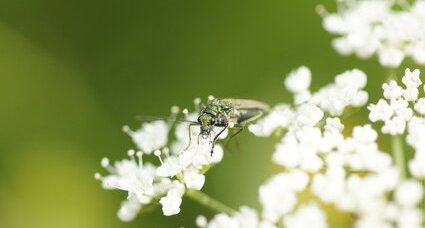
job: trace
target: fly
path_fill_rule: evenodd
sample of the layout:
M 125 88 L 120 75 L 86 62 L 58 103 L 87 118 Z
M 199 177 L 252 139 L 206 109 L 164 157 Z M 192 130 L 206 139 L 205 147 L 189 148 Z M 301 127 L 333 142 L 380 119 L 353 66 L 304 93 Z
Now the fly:
M 198 136 L 198 144 L 200 136 L 204 139 L 211 138 L 211 133 L 214 127 L 223 127 L 220 131 L 210 142 L 212 145 L 211 156 L 213 153 L 215 142 L 220 135 L 228 128 L 239 128 L 230 138 L 234 137 L 242 131 L 247 124 L 251 123 L 260 117 L 265 113 L 269 111 L 270 107 L 266 104 L 262 102 L 254 100 L 226 98 L 227 99 L 211 99 L 208 103 L 201 111 L 196 123 L 189 124 L 189 143 L 188 148 L 191 144 L 191 126 L 200 126 L 200 132 Z

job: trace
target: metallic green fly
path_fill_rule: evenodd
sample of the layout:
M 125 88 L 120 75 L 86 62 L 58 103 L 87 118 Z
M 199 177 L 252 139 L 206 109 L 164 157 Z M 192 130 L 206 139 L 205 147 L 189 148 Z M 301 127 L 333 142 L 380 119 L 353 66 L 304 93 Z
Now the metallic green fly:
M 226 98 L 227 99 L 211 99 L 205 107 L 201 111 L 197 121 L 190 124 L 189 127 L 189 147 L 191 143 L 191 126 L 200 126 L 200 132 L 198 136 L 198 144 L 199 142 L 199 137 L 206 139 L 211 138 L 211 133 L 214 127 L 222 127 L 219 133 L 215 135 L 213 139 L 209 142 L 212 143 L 211 156 L 213 153 L 215 142 L 220 135 L 228 128 L 237 128 L 238 130 L 229 138 L 233 137 L 242 131 L 247 124 L 251 123 L 260 117 L 265 113 L 269 111 L 270 107 L 266 104 L 262 102 L 254 100 Z

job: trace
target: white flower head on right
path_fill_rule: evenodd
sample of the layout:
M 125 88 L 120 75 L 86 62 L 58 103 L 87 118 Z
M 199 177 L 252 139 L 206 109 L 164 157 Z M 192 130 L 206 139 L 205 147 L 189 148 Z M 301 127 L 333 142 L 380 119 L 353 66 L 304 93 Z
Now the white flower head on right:
M 412 1 L 402 0 L 351 0 L 347 1 L 338 1 L 337 12 L 333 13 L 327 13 L 321 5 L 318 12 L 323 16 L 323 26 L 329 33 L 339 36 L 333 40 L 332 45 L 337 52 L 343 55 L 355 54 L 358 58 L 367 59 L 376 56 L 382 66 L 393 68 L 399 67 L 405 58 L 410 58 L 419 65 L 425 65 L 425 1 L 421 0 Z

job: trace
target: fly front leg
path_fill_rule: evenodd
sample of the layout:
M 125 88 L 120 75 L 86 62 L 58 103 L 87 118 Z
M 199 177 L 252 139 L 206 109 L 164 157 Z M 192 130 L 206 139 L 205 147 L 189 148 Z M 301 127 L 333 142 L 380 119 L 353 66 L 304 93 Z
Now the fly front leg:
M 211 156 L 212 156 L 215 144 L 215 142 L 220 135 L 228 128 L 228 125 L 225 125 L 223 129 L 216 135 L 212 141 L 212 145 L 211 152 L 210 151 Z
M 185 151 L 190 147 L 191 143 L 191 137 L 192 139 L 191 135 L 192 137 L 191 132 L 191 127 L 198 125 L 199 124 L 191 123 L 193 124 L 189 124 L 188 130 L 189 136 L 189 142 L 185 149 L 184 149 Z M 199 143 L 199 136 L 198 138 L 198 145 Z

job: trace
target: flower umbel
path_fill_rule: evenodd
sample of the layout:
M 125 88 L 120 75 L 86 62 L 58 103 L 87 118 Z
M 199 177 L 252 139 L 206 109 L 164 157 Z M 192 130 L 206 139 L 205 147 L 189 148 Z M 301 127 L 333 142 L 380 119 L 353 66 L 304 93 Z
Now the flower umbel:
M 351 214 L 356 218 L 354 223 L 355 227 L 421 227 L 422 221 L 420 203 L 424 196 L 424 190 L 420 183 L 424 178 L 420 164 L 425 164 L 423 160 L 416 161 L 424 157 L 422 152 L 417 152 L 415 157 L 409 164 L 413 178 L 403 179 L 398 164 L 394 164 L 390 154 L 379 149 L 377 142 L 380 132 L 375 131 L 370 124 L 355 126 L 349 138 L 342 133 L 344 127 L 342 121 L 347 110 L 366 104 L 368 95 L 363 89 L 366 84 L 366 75 L 358 70 L 349 71 L 337 76 L 334 83 L 326 86 L 313 94 L 305 85 L 310 84 L 296 80 L 311 80 L 304 75 L 311 75 L 309 68 L 303 67 L 290 73 L 285 84 L 295 97 L 294 105 L 280 104 L 274 107 L 271 112 L 262 119 L 248 128 L 256 135 L 264 137 L 269 136 L 274 132 L 284 132 L 280 141 L 276 146 L 272 161 L 283 167 L 283 171 L 275 175 L 259 188 L 259 200 L 263 209 L 258 213 L 244 205 L 236 215 L 217 214 L 209 223 L 205 217 L 199 217 L 196 224 L 200 227 L 286 227 L 292 228 L 306 227 L 328 227 L 326 213 L 321 205 L 332 205 L 339 211 Z M 409 125 L 408 132 L 416 130 L 417 134 L 408 133 L 409 144 L 423 152 L 425 130 L 420 126 L 425 126 L 425 120 L 410 111 L 418 102 L 412 104 L 415 100 L 406 101 L 405 91 L 409 88 L 417 88 L 421 84 L 418 71 L 407 70 L 403 81 L 406 88 L 399 87 L 395 81 L 383 85 L 385 97 L 391 101 L 380 100 L 376 105 L 369 105 L 371 121 L 390 120 L 396 116 L 403 120 L 403 124 Z M 315 196 L 309 200 L 300 200 L 300 195 L 308 191 Z M 301 101 L 296 98 L 300 92 L 310 94 L 308 99 Z M 243 221 L 251 221 L 252 226 L 243 226 Z M 299 78 L 293 75 L 302 74 Z
M 387 67 L 398 67 L 406 57 L 410 57 L 418 64 L 425 65 L 425 2 L 421 0 L 413 1 L 414 2 L 411 6 L 404 0 L 395 1 L 387 0 L 354 0 L 350 1 L 339 1 L 338 10 L 334 13 L 326 13 L 322 6 L 318 8 L 320 13 L 323 17 L 323 27 L 329 32 L 338 36 L 333 40 L 332 45 L 337 52 L 343 55 L 355 54 L 357 57 L 365 59 L 375 55 L 377 56 L 381 65 Z
M 103 157 L 101 164 L 110 174 L 103 176 L 97 173 L 96 178 L 102 181 L 103 188 L 123 190 L 128 193 L 127 200 L 123 201 L 117 216 L 124 221 L 129 221 L 134 219 L 141 209 L 155 203 L 159 202 L 162 206 L 163 213 L 167 216 L 174 215 L 179 213 L 183 195 L 185 194 L 186 189 L 201 190 L 205 182 L 204 172 L 211 166 L 216 163 L 220 162 L 223 156 L 223 150 L 219 144 L 214 149 L 214 154 L 211 156 L 210 152 L 211 148 L 208 140 L 200 140 L 199 143 L 192 143 L 187 149 L 183 149 L 188 145 L 189 140 L 188 129 L 189 123 L 184 122 L 180 123 L 175 126 L 176 108 L 174 108 L 169 121 L 159 120 L 143 124 L 141 128 L 135 131 L 126 126 L 122 130 L 130 135 L 139 151 L 129 150 L 128 154 L 130 158 L 115 162 L 113 165 L 109 164 L 109 159 Z M 159 161 L 155 164 L 143 161 L 145 156 L 156 156 Z M 175 128 L 176 140 L 169 140 L 169 131 Z M 191 120 L 194 118 L 194 114 L 183 113 L 186 119 Z M 198 137 L 196 131 L 189 137 Z M 168 146 L 172 148 L 171 152 Z M 224 133 L 222 137 L 226 137 Z
M 178 215 L 185 196 L 219 212 L 210 220 L 200 215 L 196 221 L 197 226 L 206 228 L 249 227 L 272 228 L 283 227 L 292 228 L 329 227 L 326 207 L 332 207 L 355 218 L 353 225 L 358 228 L 383 227 L 420 228 L 425 221 L 422 216 L 425 210 L 421 203 L 424 199 L 425 163 L 425 97 L 419 70 L 406 69 L 401 84 L 394 80 L 382 84 L 383 98 L 368 106 L 370 122 L 347 129 L 344 125 L 348 113 L 367 105 L 368 93 L 364 90 L 367 80 L 366 74 L 357 69 L 346 71 L 336 76 L 333 82 L 314 92 L 309 89 L 313 73 L 304 65 L 289 74 L 284 84 L 294 96 L 293 104 L 281 103 L 276 105 L 261 119 L 247 128 L 257 137 L 279 136 L 280 140 L 275 147 L 272 160 L 281 170 L 267 180 L 258 188 L 258 196 L 261 207 L 260 211 L 248 206 L 243 206 L 237 211 L 200 192 L 206 180 L 204 174 L 213 165 L 223 159 L 223 150 L 218 144 L 210 156 L 211 142 L 201 137 L 199 143 L 192 143 L 187 147 L 190 137 L 198 138 L 199 128 L 188 135 L 189 122 L 175 123 L 175 116 L 168 121 L 157 121 L 146 123 L 137 131 L 132 131 L 127 127 L 123 128 L 132 138 L 139 151 L 128 150 L 128 158 L 111 164 L 107 158 L 102 159 L 101 164 L 110 174 L 103 176 L 96 174 L 105 189 L 118 189 L 127 192 L 128 196 L 122 203 L 117 216 L 124 221 L 131 221 L 143 209 L 155 203 L 159 203 L 165 216 Z M 380 149 L 377 142 L 382 134 L 392 135 L 391 154 Z M 413 151 L 413 158 L 407 162 L 402 149 L 408 145 Z M 383 122 L 382 130 L 376 131 L 373 127 L 374 122 Z M 197 116 L 184 111 L 185 118 L 192 121 Z M 145 162 L 147 156 L 158 158 L 156 163 Z M 176 140 L 170 140 L 169 133 L 174 131 Z M 301 199 L 303 195 L 309 195 L 308 199 Z

